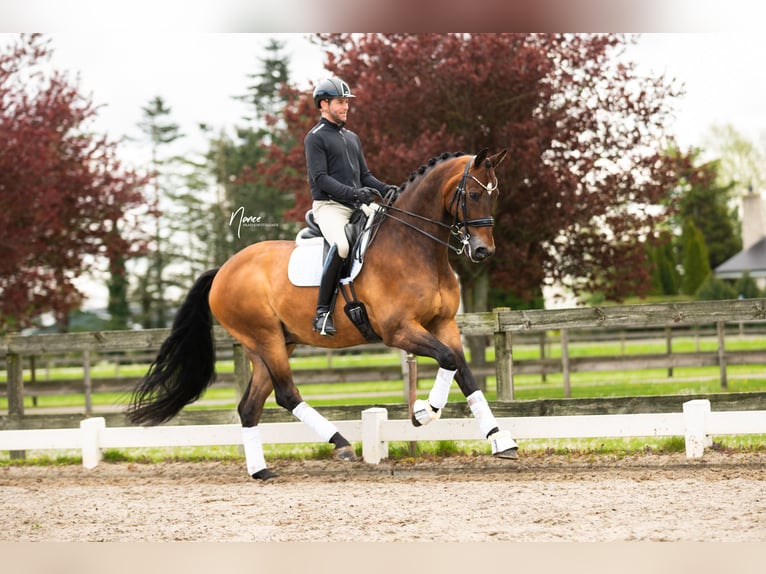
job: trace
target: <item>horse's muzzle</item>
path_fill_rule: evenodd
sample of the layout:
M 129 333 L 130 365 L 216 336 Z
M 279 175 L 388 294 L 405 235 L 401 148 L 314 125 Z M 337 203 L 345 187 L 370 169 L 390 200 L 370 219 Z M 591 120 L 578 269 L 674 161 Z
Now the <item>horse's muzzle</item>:
M 490 257 L 495 253 L 495 246 L 490 247 L 482 243 L 475 247 L 469 243 L 468 255 L 471 261 L 476 263 L 481 262 Z

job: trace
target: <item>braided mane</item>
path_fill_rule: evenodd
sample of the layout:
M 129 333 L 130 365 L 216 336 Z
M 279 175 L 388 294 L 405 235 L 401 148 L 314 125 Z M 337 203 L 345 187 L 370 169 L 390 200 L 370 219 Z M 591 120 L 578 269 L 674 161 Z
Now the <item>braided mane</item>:
M 464 152 L 452 152 L 454 153 L 445 152 L 440 155 L 432 157 L 427 163 L 422 165 L 414 172 L 410 174 L 407 181 L 400 186 L 399 193 L 404 192 L 407 186 L 420 176 L 424 175 L 428 170 L 437 164 L 446 160 L 466 155 Z

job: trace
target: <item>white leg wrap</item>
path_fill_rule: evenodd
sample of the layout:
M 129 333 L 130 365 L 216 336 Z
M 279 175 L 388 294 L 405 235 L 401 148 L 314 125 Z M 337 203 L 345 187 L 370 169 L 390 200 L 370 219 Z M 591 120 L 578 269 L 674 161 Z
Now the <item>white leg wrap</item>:
M 441 410 L 435 412 L 427 400 L 419 399 L 413 403 L 413 417 L 419 422 L 422 427 L 433 421 L 441 417 Z
M 242 435 L 248 474 L 251 476 L 257 472 L 266 468 L 266 465 L 260 433 L 259 427 L 256 426 L 252 427 L 242 427 Z
M 482 436 L 486 438 L 490 431 L 498 426 L 497 423 L 481 390 L 477 390 L 466 398 L 471 411 L 477 420 Z
M 489 436 L 488 439 L 491 445 L 493 455 L 507 450 L 513 448 L 518 448 L 517 444 L 512 437 L 510 432 L 506 430 L 498 431 Z
M 447 403 L 450 388 L 455 375 L 456 371 L 439 368 L 436 377 L 434 384 L 429 394 L 428 401 L 433 408 L 440 409 L 444 407 Z
M 301 402 L 292 412 L 297 418 L 306 424 L 319 435 L 323 441 L 328 442 L 338 430 L 336 426 L 320 414 L 305 402 Z

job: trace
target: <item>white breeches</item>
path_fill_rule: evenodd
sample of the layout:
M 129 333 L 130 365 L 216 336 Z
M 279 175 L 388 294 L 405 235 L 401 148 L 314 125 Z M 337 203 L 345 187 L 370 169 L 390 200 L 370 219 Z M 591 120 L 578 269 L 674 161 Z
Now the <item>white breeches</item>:
M 338 248 L 338 253 L 341 258 L 347 259 L 349 251 L 349 245 L 345 233 L 345 226 L 348 222 L 354 209 L 334 201 L 322 201 L 318 200 L 313 202 L 312 208 L 314 219 L 321 230 L 325 238 L 330 245 L 336 244 Z

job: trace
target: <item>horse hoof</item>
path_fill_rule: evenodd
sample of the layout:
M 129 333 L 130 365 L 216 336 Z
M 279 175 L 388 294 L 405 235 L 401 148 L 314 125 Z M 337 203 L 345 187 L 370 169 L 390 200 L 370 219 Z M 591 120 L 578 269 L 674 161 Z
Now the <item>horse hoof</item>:
M 278 476 L 278 475 L 267 468 L 265 468 L 251 475 L 253 479 L 265 481 Z
M 439 419 L 441 415 L 441 410 L 433 408 L 427 400 L 419 399 L 413 402 L 413 413 L 411 419 L 413 426 L 417 427 L 424 426 L 430 423 L 431 421 Z
M 510 459 L 514 460 L 519 458 L 518 451 L 518 447 L 512 447 L 500 452 L 495 453 L 493 456 L 500 458 L 506 459 Z
M 340 447 L 335 449 L 333 455 L 335 460 L 346 461 L 354 461 L 358 460 L 351 445 Z

